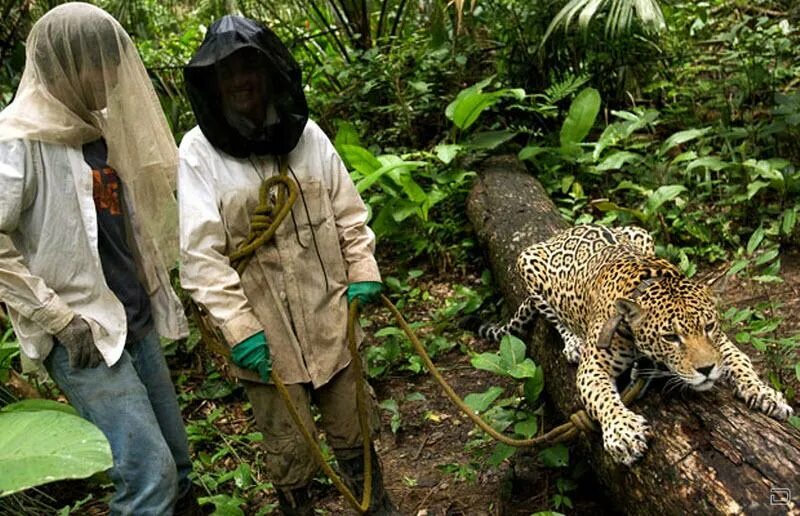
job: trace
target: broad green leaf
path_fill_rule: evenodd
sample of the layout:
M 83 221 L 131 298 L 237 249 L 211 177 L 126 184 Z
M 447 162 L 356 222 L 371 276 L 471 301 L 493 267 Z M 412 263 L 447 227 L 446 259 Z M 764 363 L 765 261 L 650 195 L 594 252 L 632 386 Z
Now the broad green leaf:
M 665 185 L 658 188 L 647 200 L 644 212 L 649 216 L 653 216 L 664 203 L 674 199 L 687 190 L 685 186 L 675 184 L 677 185 Z
M 507 372 L 500 364 L 500 358 L 497 354 L 491 353 L 482 353 L 475 356 L 471 359 L 472 366 L 478 369 L 488 371 L 500 375 L 507 376 Z
M 496 103 L 502 98 L 508 96 L 513 96 L 521 101 L 525 96 L 525 92 L 521 89 L 503 89 L 487 93 L 485 93 L 481 90 L 491 82 L 492 78 L 489 78 L 461 91 L 457 96 L 455 100 L 448 105 L 445 112 L 447 118 L 451 120 L 459 129 L 466 130 L 476 121 L 482 112 Z
M 546 467 L 566 467 L 569 463 L 569 449 L 563 444 L 558 444 L 554 446 L 547 448 L 539 453 L 539 458 Z
M 755 250 L 756 250 L 763 240 L 765 236 L 764 228 L 760 226 L 751 236 L 747 244 L 746 251 L 748 255 L 752 255 Z
M 509 368 L 509 373 L 512 377 L 517 379 L 532 378 L 536 376 L 538 369 L 537 365 L 529 358 L 525 358 L 522 362 L 515 364 Z
M 342 144 L 336 147 L 349 169 L 355 169 L 363 175 L 367 176 L 372 173 L 381 168 L 381 163 L 370 151 L 358 145 L 346 144 Z
M 673 134 L 663 143 L 658 153 L 662 155 L 672 148 L 676 146 L 701 137 L 708 133 L 713 128 L 709 127 L 704 127 L 706 128 L 683 130 Z
M 0 412 L 0 497 L 56 480 L 83 478 L 110 468 L 112 464 L 111 450 L 107 440 L 101 431 L 91 423 L 79 417 L 57 410 L 45 410 L 36 412 L 26 411 Z
M 687 173 L 695 168 L 703 167 L 715 171 L 719 171 L 728 167 L 729 163 L 722 161 L 720 158 L 711 156 L 706 156 L 693 160 L 686 168 Z
M 341 153 L 341 145 L 348 145 L 361 146 L 359 136 L 353 124 L 345 121 L 339 125 L 334 144 L 337 150 Z
M 759 255 L 754 262 L 755 265 L 762 265 L 771 261 L 776 258 L 779 254 L 779 249 L 772 249 Z
M 538 426 L 537 417 L 531 414 L 528 418 L 515 424 L 514 429 L 515 433 L 523 436 L 524 438 L 529 439 L 536 435 L 538 431 Z
M 618 151 L 611 154 L 602 161 L 596 168 L 598 171 L 602 171 L 622 169 L 624 165 L 638 160 L 642 158 L 639 154 L 627 151 Z
M 544 387 L 544 374 L 541 367 L 537 367 L 536 374 L 532 377 L 525 380 L 523 390 L 525 398 L 530 405 L 534 405 L 538 400 Z
M 500 364 L 504 369 L 509 370 L 514 366 L 520 363 L 525 359 L 526 347 L 524 343 L 518 338 L 512 335 L 506 335 L 501 339 L 500 348 Z
M 448 164 L 454 160 L 455 158 L 463 148 L 463 145 L 453 144 L 441 144 L 434 147 L 434 152 L 437 156 L 444 164 Z
M 588 134 L 593 126 L 601 105 L 601 100 L 599 92 L 593 88 L 585 88 L 576 96 L 571 105 L 567 116 L 562 126 L 560 133 L 560 141 L 562 148 L 569 148 L 581 143 Z
M 528 146 L 519 151 L 518 158 L 521 160 L 529 160 L 534 158 L 540 154 L 548 151 L 552 149 L 546 147 L 532 146 Z
M 76 410 L 70 405 L 51 400 L 43 399 L 27 399 L 7 405 L 0 410 L 0 411 L 5 413 L 9 412 L 28 411 L 26 412 L 34 411 L 53 410 L 80 417 Z
M 517 448 L 511 446 L 501 442 L 498 442 L 495 446 L 494 450 L 488 460 L 488 464 L 493 467 L 497 467 L 505 461 L 516 453 Z
M 613 202 L 606 199 L 598 199 L 590 203 L 592 207 L 604 212 L 613 211 L 618 211 L 628 213 L 643 222 L 647 222 L 647 216 L 639 210 L 621 206 Z
M 482 150 L 491 150 L 506 142 L 515 136 L 518 132 L 506 130 L 501 130 L 499 131 L 485 131 L 476 133 L 468 140 L 467 145 L 472 148 Z
M 400 161 L 380 166 L 378 169 L 368 174 L 362 179 L 357 182 L 356 186 L 359 193 L 363 193 L 384 175 L 393 171 L 400 170 L 412 170 L 429 163 L 422 161 L 406 161 L 400 160 Z
M 791 235 L 793 231 L 796 224 L 797 218 L 797 212 L 794 208 L 790 208 L 785 210 L 782 216 L 781 227 L 781 233 L 784 235 Z
M 750 261 L 746 259 L 741 259 L 733 262 L 732 266 L 730 268 L 726 274 L 729 276 L 732 276 L 744 269 L 749 265 Z
M 800 363 L 796 363 L 798 364 L 795 364 L 795 374 L 798 381 L 800 381 Z
M 472 393 L 467 395 L 464 399 L 464 401 L 468 407 L 477 413 L 483 412 L 503 393 L 503 389 L 497 386 L 493 386 L 483 393 Z
M 202 497 L 198 498 L 198 504 L 201 505 L 213 504 L 214 508 L 213 516 L 244 516 L 244 511 L 239 507 L 246 502 L 244 499 L 237 497 L 233 497 L 226 494 L 218 494 L 210 497 Z
M 767 187 L 771 185 L 768 182 L 755 180 L 747 184 L 747 199 L 749 200 L 753 198 L 758 192 Z
M 799 430 L 800 430 L 800 416 L 790 416 L 788 420 L 789 423 L 793 426 Z M 800 374 L 798 374 L 798 379 L 800 379 Z

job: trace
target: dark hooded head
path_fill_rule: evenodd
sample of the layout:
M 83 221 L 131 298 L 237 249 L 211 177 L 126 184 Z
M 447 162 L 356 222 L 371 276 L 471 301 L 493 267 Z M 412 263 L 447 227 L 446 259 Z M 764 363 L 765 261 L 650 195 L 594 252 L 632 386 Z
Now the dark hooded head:
M 286 154 L 294 148 L 303 132 L 308 118 L 308 109 L 302 86 L 299 66 L 287 48 L 272 31 L 260 23 L 244 17 L 228 15 L 215 22 L 209 29 L 202 44 L 184 70 L 187 92 L 199 125 L 204 135 L 214 146 L 231 155 L 242 158 L 252 154 Z

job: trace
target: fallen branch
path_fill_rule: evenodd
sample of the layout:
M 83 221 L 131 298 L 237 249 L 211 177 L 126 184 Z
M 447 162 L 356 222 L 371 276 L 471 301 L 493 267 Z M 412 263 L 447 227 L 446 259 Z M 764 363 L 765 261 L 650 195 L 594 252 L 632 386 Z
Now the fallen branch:
M 724 386 L 707 393 L 687 393 L 672 398 L 652 389 L 633 408 L 647 418 L 654 431 L 645 458 L 629 468 L 613 463 L 604 451 L 599 433 L 580 437 L 578 447 L 589 461 L 598 481 L 619 510 L 631 514 L 800 514 L 800 432 L 749 409 Z M 468 200 L 467 212 L 481 243 L 487 251 L 493 274 L 511 312 L 525 299 L 525 288 L 513 270 L 517 255 L 529 245 L 548 238 L 567 225 L 541 185 L 512 157 L 499 157 L 485 163 Z M 567 363 L 561 352 L 562 343 L 557 333 L 540 319 L 529 334 L 528 352 L 545 371 L 547 394 L 562 418 L 580 408 L 575 381 L 576 368 Z

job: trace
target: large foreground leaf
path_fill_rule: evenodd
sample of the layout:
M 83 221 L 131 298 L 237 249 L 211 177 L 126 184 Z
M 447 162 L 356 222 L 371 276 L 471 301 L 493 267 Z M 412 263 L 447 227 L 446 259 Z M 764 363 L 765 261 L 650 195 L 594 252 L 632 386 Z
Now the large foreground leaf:
M 84 478 L 112 467 L 112 456 L 108 441 L 99 429 L 84 419 L 61 411 L 52 410 L 0 412 L 0 490 L 0 497 L 35 486 L 62 479 Z

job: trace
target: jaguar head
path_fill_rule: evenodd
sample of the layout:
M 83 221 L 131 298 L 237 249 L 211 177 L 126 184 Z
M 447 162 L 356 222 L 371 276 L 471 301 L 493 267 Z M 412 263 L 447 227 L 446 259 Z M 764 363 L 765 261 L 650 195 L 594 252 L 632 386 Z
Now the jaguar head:
M 667 367 L 669 371 L 691 388 L 698 391 L 710 390 L 722 374 L 721 354 L 716 343 L 718 332 L 722 331 L 719 326 L 718 315 L 713 298 L 707 288 L 682 277 L 664 279 L 651 285 L 634 300 L 626 298 L 617 299 L 614 307 L 630 329 L 637 349 L 644 356 Z

